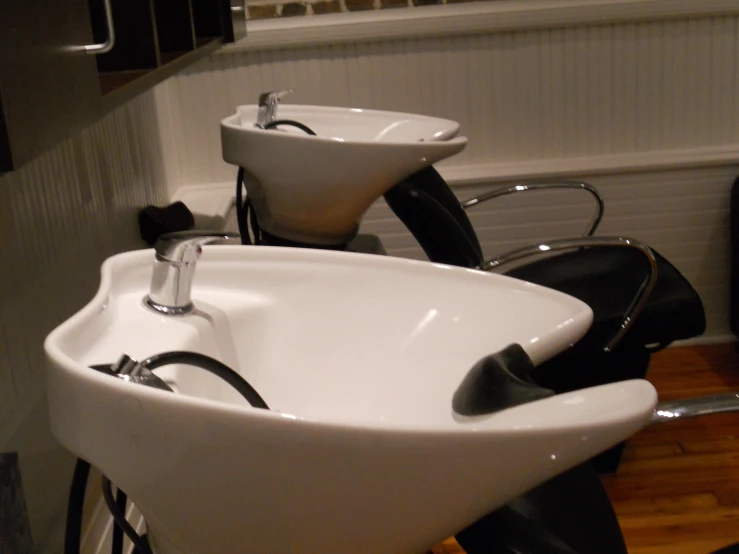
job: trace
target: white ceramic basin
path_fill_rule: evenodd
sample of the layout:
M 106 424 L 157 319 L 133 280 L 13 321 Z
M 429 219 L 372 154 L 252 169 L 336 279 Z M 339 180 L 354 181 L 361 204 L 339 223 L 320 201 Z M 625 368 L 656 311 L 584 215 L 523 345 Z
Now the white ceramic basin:
M 295 127 L 283 126 L 269 131 L 255 126 L 258 109 L 256 105 L 238 107 L 236 113 L 221 122 L 223 160 L 247 170 L 246 188 L 255 205 L 261 227 L 266 231 L 286 239 L 315 244 L 345 244 L 356 234 L 361 217 L 373 202 L 396 183 L 415 172 L 463 150 L 467 142 L 465 137 L 456 137 L 460 125 L 454 121 L 412 114 L 343 108 L 280 104 L 277 111 L 278 119 L 290 119 L 305 124 L 317 133 L 311 137 Z
M 452 413 L 452 394 L 474 363 L 512 343 L 520 343 L 536 364 L 576 342 L 587 331 L 592 315 L 586 304 L 560 293 L 500 275 L 394 258 L 287 248 L 210 246 L 198 265 L 193 290 L 196 314 L 168 318 L 145 309 L 141 302 L 149 287 L 153 250 L 118 255 L 104 262 L 100 290 L 87 306 L 52 332 L 44 345 L 49 359 L 48 390 L 52 431 L 66 448 L 95 465 L 125 490 L 144 515 L 156 554 L 264 553 L 407 554 L 421 552 L 535 485 L 633 434 L 649 420 L 657 395 L 647 381 L 629 381 L 558 396 L 471 419 Z M 236 370 L 256 388 L 274 412 L 249 407 L 226 385 L 193 367 L 170 367 L 157 370 L 180 394 L 147 388 L 96 372 L 87 365 L 112 362 L 123 352 L 139 359 L 161 352 L 184 349 L 212 355 Z

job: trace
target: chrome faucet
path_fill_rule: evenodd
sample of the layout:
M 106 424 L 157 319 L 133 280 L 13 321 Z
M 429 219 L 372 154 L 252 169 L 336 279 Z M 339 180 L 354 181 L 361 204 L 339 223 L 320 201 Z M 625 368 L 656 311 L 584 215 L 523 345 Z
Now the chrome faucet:
M 191 291 L 196 265 L 202 250 L 203 245 L 221 242 L 240 242 L 240 234 L 196 230 L 164 234 L 158 240 L 155 246 L 155 258 L 149 295 L 143 300 L 146 307 L 165 315 L 184 315 L 192 312 L 194 308 L 191 298 Z
M 267 125 L 276 121 L 277 108 L 280 102 L 281 98 L 287 94 L 292 93 L 293 89 L 286 89 L 286 90 L 267 92 L 260 94 L 258 102 L 258 110 L 256 126 L 264 128 Z

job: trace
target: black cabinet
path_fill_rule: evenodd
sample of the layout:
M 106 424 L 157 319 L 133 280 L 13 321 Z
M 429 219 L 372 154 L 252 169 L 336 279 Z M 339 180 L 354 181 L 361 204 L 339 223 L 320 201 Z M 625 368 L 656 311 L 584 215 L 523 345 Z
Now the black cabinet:
M 234 29 L 243 29 L 243 22 L 235 24 L 233 18 L 243 18 L 243 12 L 232 8 L 230 0 L 4 0 L 0 22 L 0 172 L 15 169 L 101 116 L 106 112 L 152 86 L 223 44 L 235 41 Z M 107 13 L 111 13 L 115 40 L 112 48 L 108 53 L 89 54 L 84 46 L 104 42 L 110 38 L 106 21 Z

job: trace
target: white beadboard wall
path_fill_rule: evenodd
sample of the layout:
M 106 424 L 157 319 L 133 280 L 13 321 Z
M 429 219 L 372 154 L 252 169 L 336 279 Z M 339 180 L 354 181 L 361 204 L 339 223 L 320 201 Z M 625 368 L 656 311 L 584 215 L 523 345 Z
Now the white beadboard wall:
M 43 340 L 48 332 L 91 299 L 98 287 L 100 263 L 109 255 L 145 246 L 138 237 L 136 214 L 141 206 L 166 203 L 168 197 L 154 91 L 137 98 L 17 171 L 0 175 L 0 234 L 4 242 L 0 255 L 0 451 L 18 451 L 31 520 L 36 552 L 62 552 L 61 536 L 73 459 L 50 437 L 42 391 L 45 363 Z
M 630 23 L 416 39 L 407 39 L 215 54 L 167 83 L 172 112 L 172 131 L 177 147 L 178 184 L 186 185 L 231 180 L 234 170 L 221 161 L 218 122 L 240 104 L 255 103 L 260 91 L 290 88 L 297 90 L 285 102 L 349 106 L 419 112 L 458 120 L 470 142 L 468 148 L 445 165 L 462 166 L 518 161 L 531 161 L 739 145 L 739 15 L 707 18 Z
M 218 122 L 240 104 L 254 103 L 261 91 L 292 88 L 297 91 L 285 101 L 419 112 L 458 120 L 470 142 L 465 152 L 440 165 L 462 198 L 518 176 L 583 176 L 596 183 L 606 200 L 606 217 L 599 232 L 629 235 L 646 240 L 675 263 L 698 289 L 707 309 L 710 337 L 728 337 L 728 206 L 730 185 L 739 172 L 739 13 L 726 15 L 615 23 L 418 38 L 397 38 L 294 47 L 279 46 L 214 54 L 166 83 L 164 125 L 175 143 L 169 165 L 173 188 L 233 181 L 235 170 L 221 161 Z M 499 201 L 497 206 L 481 208 L 472 216 L 487 253 L 491 254 L 533 239 L 579 233 L 585 225 L 587 200 L 562 194 L 548 199 L 541 195 Z M 381 201 L 367 213 L 363 229 L 380 234 L 392 255 L 422 256 L 413 240 Z M 667 170 L 692 165 L 689 169 Z

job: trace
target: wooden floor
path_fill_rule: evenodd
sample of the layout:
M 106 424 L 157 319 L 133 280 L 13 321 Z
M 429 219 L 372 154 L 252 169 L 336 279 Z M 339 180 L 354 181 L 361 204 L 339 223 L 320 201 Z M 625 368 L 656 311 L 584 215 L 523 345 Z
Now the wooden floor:
M 707 554 L 739 541 L 739 412 L 668 423 L 647 429 L 630 440 L 618 473 L 602 478 L 617 512 L 630 554 Z M 656 387 L 662 401 L 739 390 L 739 349 L 736 344 L 668 349 L 655 355 L 647 377 Z M 436 554 L 460 554 L 464 552 L 451 538 L 432 550 Z

